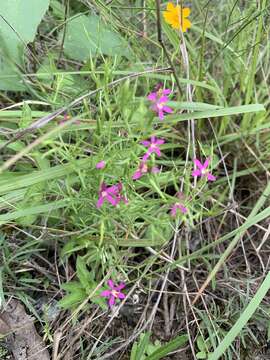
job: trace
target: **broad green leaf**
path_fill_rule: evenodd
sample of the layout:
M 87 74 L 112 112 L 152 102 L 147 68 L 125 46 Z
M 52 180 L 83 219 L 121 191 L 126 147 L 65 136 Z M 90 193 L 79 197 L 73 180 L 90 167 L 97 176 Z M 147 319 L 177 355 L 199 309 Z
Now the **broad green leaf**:
M 197 353 L 196 356 L 197 359 L 206 359 L 207 356 L 205 352 L 203 351 L 201 351 Z
M 188 340 L 188 336 L 186 335 L 183 335 L 179 336 L 174 339 L 166 344 L 162 346 L 149 356 L 147 356 L 145 360 L 157 360 L 161 359 L 171 352 L 181 348 L 186 344 Z
M 1 1 L 0 8 L 0 35 L 1 39 L 4 43 L 5 49 L 8 53 L 16 62 L 20 60 L 21 51 L 20 48 L 24 48 L 24 45 L 34 40 L 37 28 L 49 5 L 49 0 L 7 0 Z M 3 43 L 1 47 L 3 50 Z
M 196 343 L 197 343 L 198 348 L 200 351 L 204 351 L 206 348 L 204 341 L 202 337 L 203 336 L 198 336 Z
M 126 41 L 120 34 L 116 32 L 107 24 L 96 15 L 92 15 L 88 16 L 84 15 L 80 15 L 75 17 L 67 23 L 67 27 L 64 45 L 64 52 L 69 57 L 81 61 L 86 61 L 92 56 L 103 54 L 112 56 L 119 55 L 130 57 L 130 52 Z
M 26 87 L 25 87 L 19 74 L 15 67 L 15 65 L 9 64 L 1 55 L 1 46 L 0 48 L 0 88 L 1 90 L 10 91 L 21 91 L 25 90 Z M 1 39 L 0 37 L 0 41 L 1 43 Z
M 49 5 L 49 0 L 6 0 L 0 2 L 0 84 L 0 89 L 5 90 L 10 90 L 14 91 L 26 89 L 20 78 L 18 71 L 13 63 L 22 64 L 23 54 L 26 44 L 33 41 L 36 33 L 37 28 Z
M 135 358 L 136 360 L 140 360 L 144 358 L 145 351 L 147 346 L 150 341 L 150 333 L 148 332 L 144 334 L 141 336 L 139 344 L 137 349 Z
M 66 309 L 72 308 L 73 306 L 78 305 L 83 301 L 84 301 L 86 297 L 86 293 L 82 290 L 78 288 L 76 292 L 73 292 L 64 296 L 59 302 L 58 305 L 63 308 Z
M 76 269 L 77 275 L 80 281 L 80 282 L 85 290 L 88 291 L 91 286 L 90 287 L 90 282 L 91 276 L 82 257 L 78 256 L 77 259 L 76 265 Z
M 77 281 L 69 281 L 69 282 L 62 284 L 61 285 L 61 289 L 65 290 L 66 291 L 71 293 L 73 292 L 77 292 L 77 290 L 82 290 L 83 292 L 83 289 L 81 283 Z

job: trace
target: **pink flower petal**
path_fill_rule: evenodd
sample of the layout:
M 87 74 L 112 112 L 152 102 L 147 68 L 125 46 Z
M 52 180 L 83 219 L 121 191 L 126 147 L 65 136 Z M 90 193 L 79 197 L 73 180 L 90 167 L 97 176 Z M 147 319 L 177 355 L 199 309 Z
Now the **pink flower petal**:
M 204 170 L 205 169 L 208 167 L 210 159 L 208 158 L 207 158 L 204 163 L 203 166 Z
M 157 167 L 153 167 L 151 170 L 152 173 L 159 173 L 160 171 L 161 170 Z
M 161 139 L 157 139 L 156 142 L 157 145 L 161 145 L 165 143 L 165 140 Z
M 200 161 L 199 160 L 195 158 L 194 160 L 194 164 L 201 170 L 205 169 L 204 168 Z
M 155 152 L 158 156 L 161 156 L 161 152 L 159 148 L 157 148 L 156 147 Z
M 113 280 L 111 279 L 109 279 L 107 283 L 110 288 L 114 290 L 115 290 L 115 285 Z
M 201 176 L 201 171 L 199 170 L 195 170 L 192 172 L 192 176 L 194 177 Z
M 103 182 L 101 183 L 100 192 L 102 192 L 106 190 L 106 188 L 107 188 L 105 183 Z
M 159 110 L 159 109 L 156 104 L 155 104 L 151 106 L 151 110 L 155 111 L 156 112 L 160 111 Z
M 96 164 L 96 168 L 99 169 L 103 169 L 104 168 L 106 164 L 104 160 L 101 161 Z
M 115 303 L 115 297 L 113 296 L 112 295 L 109 299 L 108 303 L 110 308 L 112 308 Z
M 149 157 L 151 153 L 151 152 L 152 151 L 148 150 L 143 157 L 143 161 L 146 161 Z
M 115 289 L 117 291 L 119 291 L 125 288 L 126 287 L 125 283 L 121 282 Z
M 158 116 L 161 121 L 164 120 L 164 114 L 162 109 L 161 108 L 158 112 Z
M 116 201 L 118 200 L 112 197 L 112 196 L 108 194 L 106 197 L 107 200 L 114 206 L 116 206 L 117 205 L 119 201 Z
M 105 290 L 101 292 L 100 295 L 100 296 L 104 297 L 108 297 L 111 296 L 111 291 L 109 290 Z
M 103 197 L 99 197 L 99 198 L 96 204 L 96 207 L 99 208 L 103 205 L 104 199 Z
M 177 210 L 176 205 L 173 205 L 172 209 L 171 210 L 171 216 L 175 217 L 176 215 L 176 208 Z
M 164 107 L 163 105 L 163 111 L 167 112 L 168 113 L 173 113 L 173 110 L 169 107 L 165 105 Z
M 132 179 L 135 180 L 136 180 L 142 177 L 143 175 L 140 170 L 138 170 L 133 174 Z
M 149 146 L 150 144 L 150 142 L 146 140 L 147 141 L 141 141 L 140 143 L 145 146 Z
M 124 299 L 126 297 L 125 294 L 121 293 L 119 293 L 118 296 L 119 299 Z
M 117 195 L 119 191 L 119 185 L 117 184 L 118 185 L 113 185 L 107 188 L 106 187 L 106 192 L 111 194 L 113 195 Z
M 169 101 L 168 97 L 166 96 L 161 96 L 158 101 L 157 103 L 160 104 L 161 103 L 165 103 Z
M 123 196 L 122 195 L 121 200 L 124 200 L 122 201 L 126 204 L 128 204 L 128 200 L 127 197 Z
M 184 206 L 180 204 L 179 203 L 179 208 L 183 214 L 187 213 L 187 208 Z
M 207 179 L 210 181 L 215 181 L 216 179 L 216 177 L 210 173 L 207 174 Z
M 153 93 L 150 93 L 147 97 L 148 100 L 152 101 L 156 101 L 157 97 L 157 93 L 155 92 L 151 92 Z
M 169 95 L 171 93 L 171 89 L 163 89 L 162 92 L 163 95 Z

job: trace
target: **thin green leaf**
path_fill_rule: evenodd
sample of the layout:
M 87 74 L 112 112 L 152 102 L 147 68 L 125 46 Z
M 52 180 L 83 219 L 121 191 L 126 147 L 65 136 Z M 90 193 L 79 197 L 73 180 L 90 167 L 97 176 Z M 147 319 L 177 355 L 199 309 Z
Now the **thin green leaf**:
M 157 360 L 161 359 L 165 356 L 171 352 L 181 348 L 186 344 L 188 340 L 188 336 L 186 335 L 182 335 L 180 336 L 179 336 L 174 339 L 166 344 L 162 346 L 152 354 L 144 359 L 147 360 Z
M 219 345 L 211 355 L 210 353 L 208 360 L 215 360 L 219 359 L 223 355 L 224 355 L 226 351 L 235 339 L 240 333 L 243 328 L 247 323 L 259 306 L 261 302 L 269 290 L 270 288 L 270 273 L 269 271 L 266 277 L 261 285 L 257 291 L 255 295 L 246 308 L 242 313 L 240 317 Z

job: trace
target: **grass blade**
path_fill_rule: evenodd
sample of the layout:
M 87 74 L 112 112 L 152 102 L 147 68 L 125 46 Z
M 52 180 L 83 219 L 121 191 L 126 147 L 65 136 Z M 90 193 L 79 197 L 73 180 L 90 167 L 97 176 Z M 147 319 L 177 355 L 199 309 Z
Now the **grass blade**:
M 182 335 L 180 336 L 179 336 L 174 339 L 166 344 L 162 346 L 149 356 L 148 357 L 147 356 L 145 360 L 157 360 L 161 359 L 169 353 L 180 348 L 185 345 L 188 340 L 188 336 L 186 335 Z
M 209 356 L 208 360 L 217 360 L 222 356 L 238 335 L 254 313 L 256 311 L 264 297 L 270 288 L 270 272 L 269 272 L 253 298 L 248 305 L 240 317 L 213 353 Z

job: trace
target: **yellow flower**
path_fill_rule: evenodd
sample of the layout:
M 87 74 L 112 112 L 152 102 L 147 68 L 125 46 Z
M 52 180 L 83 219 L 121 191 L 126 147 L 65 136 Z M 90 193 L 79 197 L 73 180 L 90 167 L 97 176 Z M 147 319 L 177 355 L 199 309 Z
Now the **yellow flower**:
M 175 29 L 181 30 L 179 29 L 181 28 L 183 32 L 185 32 L 191 27 L 191 23 L 189 19 L 186 18 L 190 15 L 190 9 L 188 8 L 181 8 L 180 5 L 175 6 L 170 1 L 167 5 L 167 11 L 164 12 L 164 16 L 165 22 L 169 24 Z

